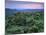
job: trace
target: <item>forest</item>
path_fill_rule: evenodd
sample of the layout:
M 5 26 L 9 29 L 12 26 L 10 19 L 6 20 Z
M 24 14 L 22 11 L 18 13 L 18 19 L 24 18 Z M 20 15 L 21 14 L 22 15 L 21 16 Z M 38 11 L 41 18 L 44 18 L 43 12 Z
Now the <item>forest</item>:
M 44 32 L 44 12 L 18 12 L 14 13 L 14 14 L 10 16 L 6 16 L 5 19 L 5 32 L 8 33 L 13 34 L 17 34 L 30 33 L 35 33 Z

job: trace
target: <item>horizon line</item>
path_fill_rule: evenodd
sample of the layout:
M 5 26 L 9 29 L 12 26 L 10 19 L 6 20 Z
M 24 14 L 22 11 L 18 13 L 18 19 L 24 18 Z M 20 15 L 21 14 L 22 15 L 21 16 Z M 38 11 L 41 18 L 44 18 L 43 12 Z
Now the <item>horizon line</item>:
M 7 9 L 24 9 L 24 8 L 7 8 Z M 30 9 L 30 8 L 27 8 L 27 9 Z M 41 8 L 41 9 L 44 9 L 44 8 Z M 6 9 L 6 8 L 5 8 Z M 25 8 L 26 9 L 26 8 Z

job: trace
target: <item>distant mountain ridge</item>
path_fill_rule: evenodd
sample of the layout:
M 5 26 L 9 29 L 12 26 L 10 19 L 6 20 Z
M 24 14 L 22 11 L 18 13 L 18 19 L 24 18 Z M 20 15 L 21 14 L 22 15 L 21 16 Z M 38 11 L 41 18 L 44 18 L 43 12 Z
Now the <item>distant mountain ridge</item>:
M 18 10 L 20 9 L 13 9 L 5 8 L 5 13 L 8 17 L 8 15 L 12 15 L 16 12 L 44 12 L 44 9 L 24 9 Z

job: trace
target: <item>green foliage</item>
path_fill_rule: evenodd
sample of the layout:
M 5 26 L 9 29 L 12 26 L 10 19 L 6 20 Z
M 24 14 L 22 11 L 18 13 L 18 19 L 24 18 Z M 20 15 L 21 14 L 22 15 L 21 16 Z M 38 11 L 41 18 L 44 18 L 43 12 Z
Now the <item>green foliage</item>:
M 6 33 L 10 33 L 14 34 L 21 33 L 32 33 L 43 32 L 44 30 L 44 16 L 43 12 L 36 12 L 32 13 L 28 12 L 29 13 L 25 12 L 26 13 L 22 12 L 19 12 L 15 13 L 15 14 L 11 16 L 7 16 L 5 20 L 6 20 L 5 29 L 6 29 Z

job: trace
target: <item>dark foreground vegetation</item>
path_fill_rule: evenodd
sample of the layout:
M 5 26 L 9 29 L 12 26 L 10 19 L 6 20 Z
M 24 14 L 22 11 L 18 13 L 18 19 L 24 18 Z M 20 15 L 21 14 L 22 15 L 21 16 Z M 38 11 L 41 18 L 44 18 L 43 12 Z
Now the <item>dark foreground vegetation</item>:
M 5 27 L 6 33 L 16 34 L 25 33 L 35 33 L 44 32 L 44 13 L 42 12 L 19 12 L 15 13 L 15 14 L 10 16 L 6 16 L 5 20 L 6 22 Z

